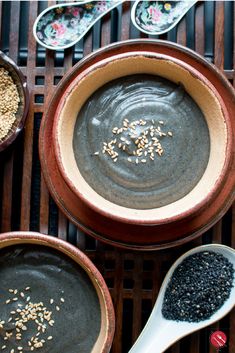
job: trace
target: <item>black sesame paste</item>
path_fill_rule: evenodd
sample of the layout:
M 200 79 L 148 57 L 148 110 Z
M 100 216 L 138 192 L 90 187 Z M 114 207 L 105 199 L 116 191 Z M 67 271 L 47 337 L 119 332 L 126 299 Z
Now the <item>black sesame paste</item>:
M 62 253 L 44 246 L 23 244 L 25 245 L 11 246 L 0 250 L 0 345 L 7 352 L 31 352 L 33 348 L 43 353 L 90 353 L 99 335 L 101 324 L 101 313 L 99 301 L 96 291 L 87 274 L 77 263 Z
M 74 130 L 73 141 L 74 156 L 81 174 L 88 184 L 102 197 L 118 205 L 130 208 L 141 209 L 150 209 L 164 206 L 178 200 L 188 194 L 199 181 L 204 173 L 208 163 L 210 150 L 210 141 L 208 127 L 202 111 L 193 99 L 187 93 L 183 87 L 159 76 L 141 74 L 118 78 L 101 87 L 90 96 L 79 112 Z M 108 144 L 111 140 L 110 151 L 116 153 L 111 155 L 104 151 L 104 143 Z M 145 148 L 135 141 L 145 134 Z M 150 145 L 157 136 L 159 141 L 153 149 Z M 138 122 L 134 129 L 125 128 L 126 123 L 130 125 Z M 134 154 L 135 143 L 139 148 L 139 154 Z M 151 130 L 158 129 L 164 133 L 155 134 Z M 118 129 L 125 130 L 119 134 Z

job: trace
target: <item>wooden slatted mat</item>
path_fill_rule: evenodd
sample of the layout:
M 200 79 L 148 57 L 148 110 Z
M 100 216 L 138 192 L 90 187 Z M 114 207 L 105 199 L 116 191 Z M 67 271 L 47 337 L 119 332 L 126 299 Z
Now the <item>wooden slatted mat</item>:
M 138 336 L 148 317 L 154 304 L 163 277 L 175 259 L 185 251 L 197 245 L 216 242 L 235 247 L 235 207 L 231 208 L 217 224 L 199 239 L 178 248 L 152 252 L 138 252 L 116 249 L 96 241 L 83 233 L 67 220 L 54 203 L 49 194 L 41 173 L 38 152 L 38 135 L 43 112 L 57 83 L 70 68 L 82 58 L 94 50 L 109 43 L 130 38 L 147 37 L 134 28 L 130 21 L 130 9 L 133 3 L 126 2 L 100 20 L 75 47 L 64 51 L 53 52 L 38 46 L 35 42 L 31 28 L 38 13 L 48 6 L 56 3 L 53 1 L 2 1 L 0 5 L 0 49 L 10 56 L 18 63 L 27 79 L 31 95 L 29 114 L 23 134 L 18 138 L 13 147 L 0 154 L 0 231 L 21 230 L 32 230 L 59 237 L 77 246 L 86 253 L 103 274 L 112 295 L 116 314 L 116 332 L 111 353 L 126 353 Z M 235 7 L 233 2 L 208 1 L 197 3 L 175 29 L 159 38 L 177 42 L 195 50 L 223 70 L 228 80 L 235 85 L 235 36 L 234 15 Z M 223 353 L 235 353 L 235 348 L 235 310 L 218 323 L 183 339 L 168 350 L 168 353 L 211 353 L 216 351 L 209 343 L 209 336 L 216 327 L 221 329 L 228 335 L 228 345 L 223 349 Z

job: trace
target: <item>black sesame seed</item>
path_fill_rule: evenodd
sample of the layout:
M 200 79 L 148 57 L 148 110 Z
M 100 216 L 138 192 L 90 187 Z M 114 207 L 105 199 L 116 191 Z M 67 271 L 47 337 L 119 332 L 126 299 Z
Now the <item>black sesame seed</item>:
M 163 301 L 162 312 L 163 316 L 167 319 L 177 321 L 197 322 L 208 319 L 220 308 L 229 297 L 233 285 L 234 271 L 233 265 L 223 255 L 210 251 L 204 251 L 188 256 L 175 270 L 166 289 Z

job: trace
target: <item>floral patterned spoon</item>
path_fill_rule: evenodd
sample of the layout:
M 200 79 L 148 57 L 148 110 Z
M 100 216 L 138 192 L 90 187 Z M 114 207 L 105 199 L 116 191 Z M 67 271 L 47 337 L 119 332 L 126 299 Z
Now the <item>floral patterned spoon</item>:
M 33 27 L 33 33 L 35 38 L 38 43 L 46 48 L 54 50 L 65 49 L 70 47 L 77 43 L 101 17 L 124 1 L 113 0 L 103 1 L 88 1 L 75 2 L 71 3 L 58 4 L 47 8 L 37 17 Z
M 171 30 L 181 19 L 187 12 L 197 1 L 189 0 L 184 1 L 136 1 L 132 8 L 131 14 L 131 18 L 133 23 L 137 28 L 139 30 L 150 35 L 157 35 L 165 33 Z

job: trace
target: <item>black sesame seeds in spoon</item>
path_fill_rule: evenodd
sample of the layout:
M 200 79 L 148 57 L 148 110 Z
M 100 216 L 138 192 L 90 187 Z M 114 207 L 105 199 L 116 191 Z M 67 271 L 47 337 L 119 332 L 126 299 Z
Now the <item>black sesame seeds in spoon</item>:
M 210 251 L 204 251 L 192 255 L 186 258 L 175 270 L 166 290 L 163 302 L 162 313 L 165 318 L 170 320 L 194 322 L 209 319 L 224 303 L 229 297 L 233 283 L 234 272 L 233 265 L 223 255 Z
M 176 261 L 170 268 L 166 275 L 159 292 L 157 299 L 150 316 L 143 330 L 135 343 L 128 353 L 162 353 L 174 343 L 183 337 L 208 326 L 218 321 L 231 311 L 235 305 L 235 251 L 233 248 L 219 244 L 207 244 L 192 249 L 181 256 Z

